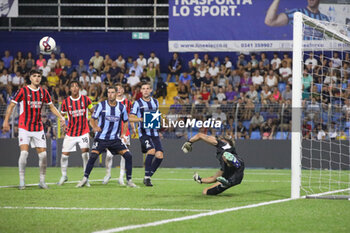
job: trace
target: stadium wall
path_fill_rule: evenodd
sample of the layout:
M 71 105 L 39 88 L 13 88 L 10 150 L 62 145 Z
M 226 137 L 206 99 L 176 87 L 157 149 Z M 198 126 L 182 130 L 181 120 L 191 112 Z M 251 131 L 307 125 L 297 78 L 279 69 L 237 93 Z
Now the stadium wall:
M 154 51 L 160 60 L 161 72 L 166 73 L 169 60 L 170 60 L 173 54 L 168 52 L 168 32 L 150 32 L 150 40 L 138 40 L 132 39 L 132 32 L 93 32 L 77 31 L 73 32 L 69 31 L 65 32 L 35 31 L 0 31 L 0 54 L 3 55 L 5 50 L 10 50 L 12 56 L 16 56 L 17 51 L 22 51 L 25 58 L 28 51 L 32 52 L 34 57 L 38 59 L 39 51 L 38 45 L 40 39 L 45 36 L 50 36 L 55 39 L 57 46 L 58 52 L 64 52 L 67 58 L 71 60 L 73 65 L 77 65 L 79 59 L 83 59 L 86 65 L 94 54 L 94 50 L 99 50 L 103 56 L 108 53 L 112 59 L 116 59 L 118 54 L 123 54 L 125 60 L 128 56 L 132 56 L 134 60 L 138 57 L 138 52 L 143 52 L 147 59 L 151 51 Z M 238 53 L 218 52 L 210 52 L 210 57 L 218 56 L 221 62 L 227 54 L 235 67 Z M 193 59 L 193 53 L 181 53 L 180 56 L 183 62 L 183 70 L 188 68 L 187 62 Z M 270 60 L 273 56 L 273 53 L 270 52 L 266 54 Z M 205 53 L 203 52 L 198 54 L 202 57 Z M 44 58 L 50 58 L 46 54 Z M 280 57 L 283 57 L 281 52 Z

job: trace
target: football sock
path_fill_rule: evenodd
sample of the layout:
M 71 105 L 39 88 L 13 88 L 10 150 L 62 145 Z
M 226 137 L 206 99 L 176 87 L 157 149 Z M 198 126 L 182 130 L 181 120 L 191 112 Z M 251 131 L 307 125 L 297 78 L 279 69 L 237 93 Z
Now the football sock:
M 85 172 L 86 167 L 89 157 L 89 152 L 84 152 L 83 154 L 82 152 L 83 165 L 83 169 Z
M 90 157 L 87 164 L 84 174 L 85 177 L 88 178 L 94 166 L 94 164 L 97 159 L 99 155 L 96 153 L 92 152 L 90 155 Z
M 126 178 L 129 181 L 132 177 L 132 156 L 128 150 L 127 152 L 122 155 L 124 157 L 125 161 Z
M 45 150 L 44 152 L 42 152 L 38 154 L 39 158 L 40 175 L 40 182 L 44 183 L 45 182 L 45 178 L 47 165 L 47 154 Z
M 25 171 L 27 160 L 28 155 L 28 151 L 21 151 L 20 153 L 19 162 L 18 160 L 19 169 L 19 173 L 20 183 L 24 183 L 25 177 Z
M 69 156 L 62 154 L 61 159 L 61 170 L 62 176 L 67 176 L 67 174 L 68 160 Z
M 161 158 L 155 158 L 153 162 L 152 163 L 151 168 L 151 172 L 150 176 L 152 176 L 156 171 L 158 167 L 159 167 L 163 160 L 163 158 L 159 159 Z
M 151 154 L 147 154 L 145 161 L 145 177 L 150 177 L 151 175 L 151 171 L 152 161 L 154 157 L 155 156 Z
M 125 174 L 125 160 L 123 156 L 121 156 L 120 165 L 120 178 L 123 178 Z
M 105 161 L 106 172 L 106 176 L 110 176 L 109 177 L 111 176 L 111 172 L 113 160 L 113 156 L 111 152 L 107 151 Z

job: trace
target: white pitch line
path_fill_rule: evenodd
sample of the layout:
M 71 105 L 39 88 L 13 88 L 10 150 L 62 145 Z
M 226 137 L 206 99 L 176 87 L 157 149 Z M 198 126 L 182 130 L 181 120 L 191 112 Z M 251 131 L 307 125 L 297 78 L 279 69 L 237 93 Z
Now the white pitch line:
M 205 213 L 201 213 L 199 214 L 182 217 L 170 219 L 167 219 L 149 223 L 136 225 L 131 225 L 104 230 L 92 232 L 95 233 L 111 233 L 118 232 L 135 229 L 161 225 L 173 222 L 177 222 L 182 221 L 195 219 L 203 217 L 210 216 L 223 213 L 245 209 L 253 208 L 279 203 L 290 201 L 295 199 L 289 198 L 285 199 L 283 199 L 266 202 L 265 202 L 243 206 L 218 210 Z
M 4 207 L 0 207 L 0 209 L 18 209 L 39 210 L 74 210 L 95 211 L 113 211 L 117 210 L 126 211 L 153 211 L 172 212 L 208 212 L 213 210 L 197 209 L 167 209 L 155 208 L 157 209 L 149 208 L 92 208 L 72 207 L 22 207 L 6 206 L 2 206 Z
M 292 181 L 288 180 L 284 180 L 286 181 L 280 180 L 244 180 L 245 184 L 246 182 L 251 183 L 289 183 Z M 164 179 L 158 178 L 154 178 L 151 180 L 162 181 L 193 181 L 193 179 L 188 179 L 170 178 Z M 5 186 L 0 186 L 0 188 L 16 188 L 19 186 L 17 185 L 9 185 Z M 90 182 L 94 182 L 103 181 L 103 179 L 98 179 L 94 180 L 89 180 Z M 33 184 L 27 184 L 25 185 L 29 187 L 32 186 L 36 186 L 39 184 L 37 183 Z M 77 183 L 80 181 L 68 181 L 64 183 Z M 45 183 L 48 185 L 55 185 L 58 183 Z M 143 178 L 135 178 L 132 180 L 143 180 Z M 118 180 L 117 178 L 113 178 L 109 180 Z

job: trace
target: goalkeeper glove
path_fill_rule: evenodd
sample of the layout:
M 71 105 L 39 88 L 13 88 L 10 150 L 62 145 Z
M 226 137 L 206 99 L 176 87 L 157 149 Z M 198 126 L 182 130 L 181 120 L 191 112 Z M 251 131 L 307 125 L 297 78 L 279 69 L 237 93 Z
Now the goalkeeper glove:
M 188 141 L 184 143 L 182 147 L 183 148 L 181 148 L 184 153 L 188 153 L 188 152 L 192 151 L 192 143 Z
M 196 182 L 201 184 L 202 183 L 201 178 L 197 172 L 195 172 L 193 176 L 194 181 L 196 181 Z
M 230 185 L 229 181 L 225 178 L 221 176 L 219 177 L 217 177 L 216 180 L 221 183 L 224 187 L 228 187 Z

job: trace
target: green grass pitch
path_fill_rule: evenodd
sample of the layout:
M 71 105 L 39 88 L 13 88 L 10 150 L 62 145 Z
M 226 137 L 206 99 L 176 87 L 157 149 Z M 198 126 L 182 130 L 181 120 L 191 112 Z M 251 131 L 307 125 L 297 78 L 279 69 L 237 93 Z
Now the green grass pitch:
M 75 182 L 65 184 L 61 186 L 50 184 L 48 190 L 42 190 L 35 186 L 28 187 L 24 190 L 19 190 L 14 187 L 0 188 L 0 232 L 4 233 L 11 232 L 91 232 L 116 228 L 125 226 L 143 224 L 193 215 L 229 208 L 249 205 L 274 200 L 290 198 L 290 170 L 270 170 L 246 169 L 243 183 L 217 196 L 202 196 L 201 191 L 209 185 L 195 183 L 192 179 L 193 172 L 197 170 L 202 177 L 213 175 L 217 169 L 173 169 L 163 168 L 159 169 L 153 178 L 154 187 L 146 187 L 142 185 L 143 169 L 135 168 L 133 174 L 133 180 L 140 188 L 135 189 L 119 186 L 114 178 L 108 185 L 102 185 L 100 181 L 91 181 L 91 187 L 75 188 Z M 300 199 L 286 202 L 222 213 L 211 216 L 206 216 L 195 219 L 169 223 L 157 226 L 145 227 L 127 231 L 132 232 L 250 232 L 350 232 L 350 202 L 345 200 L 310 200 Z M 18 185 L 18 168 L 0 167 L 0 186 Z M 26 184 L 32 184 L 37 183 L 39 178 L 39 168 L 26 168 Z M 55 183 L 60 179 L 60 168 L 48 168 L 47 175 L 47 183 Z M 81 168 L 68 168 L 69 181 L 77 181 L 81 179 L 83 173 Z M 105 173 L 105 168 L 95 168 L 92 172 L 90 180 L 102 180 Z M 114 168 L 112 174 L 115 179 L 119 174 L 119 169 Z M 57 207 L 54 209 L 35 209 L 27 207 Z M 122 210 L 118 208 L 136 208 Z M 105 209 L 91 209 L 89 208 L 107 208 Z M 87 209 L 72 209 L 74 207 Z

